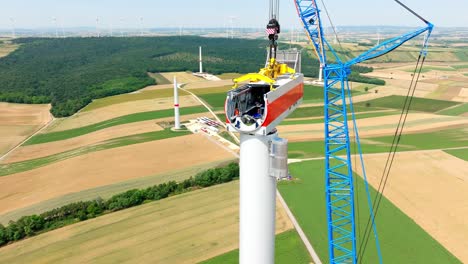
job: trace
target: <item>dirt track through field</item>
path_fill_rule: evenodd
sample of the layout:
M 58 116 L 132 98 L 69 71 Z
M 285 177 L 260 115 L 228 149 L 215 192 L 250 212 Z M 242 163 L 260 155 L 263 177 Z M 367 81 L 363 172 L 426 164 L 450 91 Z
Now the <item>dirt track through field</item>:
M 127 180 L 171 171 L 175 168 L 182 168 L 231 158 L 232 156 L 221 147 L 212 143 L 202 135 L 196 134 L 117 148 L 91 153 L 62 161 L 47 166 L 21 173 L 0 177 L 0 214 L 24 207 L 56 197 L 71 193 L 111 184 Z
M 80 263 L 196 263 L 219 255 L 238 248 L 238 200 L 239 185 L 238 181 L 180 195 L 114 213 L 43 234 L 5 247 L 0 249 L 0 262 L 17 263 L 46 263 L 55 262 Z M 277 201 L 276 226 L 276 233 L 280 233 L 293 228 L 280 203 Z
M 458 125 L 464 125 L 468 124 L 468 119 L 463 117 L 458 117 L 444 116 L 432 114 L 424 114 L 418 113 L 416 114 L 409 114 L 407 120 L 405 127 L 405 133 L 410 133 L 414 132 L 438 129 Z M 392 116 L 374 117 L 372 118 L 358 119 L 357 123 L 359 130 L 360 137 L 381 136 L 394 134 L 400 115 L 390 115 Z M 279 126 L 278 130 L 281 136 L 286 137 L 291 141 L 298 141 L 323 139 L 323 123 L 317 124 L 297 125 Z
M 446 248 L 463 262 L 468 264 L 468 221 L 468 199 L 466 199 L 468 191 L 468 162 L 461 160 L 442 151 L 405 152 L 397 153 L 384 194 L 390 200 Z M 377 188 L 388 154 L 365 155 L 365 165 L 369 181 L 373 187 Z M 360 174 L 360 165 L 355 171 Z
M 49 112 L 50 106 L 48 105 L 30 105 L 22 104 L 0 103 L 0 156 L 24 140 L 50 121 L 52 117 Z

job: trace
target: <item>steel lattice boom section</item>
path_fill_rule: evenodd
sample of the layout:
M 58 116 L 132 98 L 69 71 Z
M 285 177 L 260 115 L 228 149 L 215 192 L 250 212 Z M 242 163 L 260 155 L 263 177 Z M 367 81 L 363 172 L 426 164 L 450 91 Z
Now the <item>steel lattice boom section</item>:
M 320 16 L 320 11 L 315 0 L 295 0 L 297 11 L 324 71 L 325 158 L 326 197 L 329 244 L 329 258 L 331 264 L 344 263 L 357 263 L 356 244 L 354 196 L 353 173 L 350 152 L 350 142 L 348 122 L 346 94 L 350 96 L 348 78 L 351 72 L 351 66 L 386 54 L 402 45 L 406 42 L 426 32 L 428 33 L 423 45 L 422 53 L 426 53 L 428 38 L 434 26 L 425 20 L 426 26 L 422 28 L 386 41 L 372 48 L 353 59 L 343 63 L 331 45 L 326 41 Z M 327 64 L 327 52 L 331 53 L 334 57 L 335 64 Z M 370 215 L 374 215 L 369 192 L 368 197 Z M 382 263 L 380 249 L 377 244 L 379 259 Z M 403 5 L 407 9 L 413 13 L 409 8 Z M 353 114 L 353 122 L 356 123 Z M 359 144 L 359 138 L 356 143 Z M 365 171 L 363 167 L 364 176 Z
M 347 115 L 346 93 L 344 89 L 344 82 L 347 81 L 347 71 L 341 67 L 327 67 L 324 68 L 325 118 L 325 147 L 326 163 L 325 165 L 327 213 L 329 236 L 329 251 L 331 263 L 354 263 L 356 258 L 356 250 L 354 205 L 353 201 L 354 195 L 352 169 L 350 154 L 350 142 Z M 341 83 L 341 89 L 333 88 L 336 83 Z

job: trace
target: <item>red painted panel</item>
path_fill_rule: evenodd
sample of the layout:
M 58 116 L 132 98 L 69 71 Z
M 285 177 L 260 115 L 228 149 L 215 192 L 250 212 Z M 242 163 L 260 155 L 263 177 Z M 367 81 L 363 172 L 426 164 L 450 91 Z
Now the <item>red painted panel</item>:
M 268 109 L 267 116 L 264 123 L 263 123 L 262 127 L 266 127 L 278 118 L 282 114 L 286 111 L 295 103 L 303 97 L 304 89 L 304 85 L 305 84 L 301 83 L 295 87 L 288 92 L 273 102 L 268 104 Z
M 231 123 L 227 115 L 227 109 L 228 99 L 225 100 L 224 112 L 226 120 L 226 124 L 230 124 Z

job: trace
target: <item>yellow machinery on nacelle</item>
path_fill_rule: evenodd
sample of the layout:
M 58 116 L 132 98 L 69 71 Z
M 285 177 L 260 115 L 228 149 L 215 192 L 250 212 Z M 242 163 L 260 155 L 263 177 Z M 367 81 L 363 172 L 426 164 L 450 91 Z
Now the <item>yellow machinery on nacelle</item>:
M 268 65 L 264 68 L 260 69 L 259 73 L 250 73 L 242 76 L 233 80 L 234 84 L 234 88 L 237 88 L 239 83 L 246 81 L 255 82 L 262 81 L 269 84 L 272 91 L 274 89 L 273 85 L 278 77 L 285 74 L 291 74 L 291 77 L 294 76 L 295 70 L 291 68 L 286 64 L 280 64 L 275 58 L 271 58 Z

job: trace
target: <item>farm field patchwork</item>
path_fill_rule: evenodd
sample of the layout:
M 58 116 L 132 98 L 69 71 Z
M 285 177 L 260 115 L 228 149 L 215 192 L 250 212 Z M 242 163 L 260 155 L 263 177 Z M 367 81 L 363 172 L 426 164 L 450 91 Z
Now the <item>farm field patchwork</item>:
M 114 126 L 131 123 L 145 121 L 147 120 L 163 118 L 172 116 L 174 113 L 174 109 L 166 109 L 157 111 L 137 113 L 112 119 L 106 121 L 91 125 L 83 127 L 62 131 L 52 132 L 44 134 L 39 134 L 35 136 L 26 142 L 25 145 L 29 145 L 38 144 L 56 141 L 63 140 L 83 135 L 97 131 L 103 129 Z M 181 115 L 185 115 L 197 113 L 201 113 L 206 112 L 205 108 L 201 106 L 196 106 L 192 107 L 182 108 L 180 110 Z
M 0 261 L 11 263 L 37 263 L 66 261 L 68 263 L 81 263 L 85 262 L 104 263 L 114 262 L 125 263 L 145 263 L 149 262 L 166 263 L 194 263 L 214 257 L 237 248 L 238 216 L 238 181 L 217 186 L 171 197 L 93 219 L 56 230 L 7 246 L 0 248 Z M 277 234 L 293 228 L 282 207 L 277 206 Z
M 137 178 L 102 186 L 67 194 L 47 200 L 0 215 L 0 223 L 7 225 L 10 220 L 16 220 L 23 216 L 38 214 L 75 202 L 92 200 L 100 197 L 104 199 L 107 199 L 116 194 L 119 194 L 131 189 L 140 189 L 171 181 L 175 181 L 179 182 L 194 176 L 198 173 L 209 169 L 227 164 L 235 161 L 232 159 L 226 159 L 187 167 L 174 169 L 168 172 Z
M 41 144 L 22 146 L 17 149 L 1 161 L 0 164 L 11 163 L 39 158 L 48 156 L 87 146 L 98 144 L 98 143 L 116 138 L 120 138 L 128 136 L 142 134 L 150 132 L 154 132 L 163 130 L 163 126 L 162 120 L 159 126 L 158 120 L 148 120 L 150 121 L 145 121 L 127 124 L 111 127 L 87 134 L 69 139 Z
M 215 144 L 203 135 L 199 134 L 190 135 L 121 147 L 93 152 L 50 164 L 50 165 L 23 172 L 0 177 L 0 214 L 2 214 L 68 194 L 133 179 L 169 172 L 175 168 L 179 169 L 228 159 L 232 159 L 232 155 L 219 145 Z
M 468 240 L 468 229 L 466 229 L 466 220 L 468 216 L 468 202 L 465 198 L 468 191 L 468 163 L 439 150 L 434 151 L 404 152 L 397 153 L 385 190 L 385 197 L 412 219 L 447 249 L 464 263 L 468 262 Z M 378 187 L 387 158 L 387 154 L 371 154 L 364 157 L 368 180 L 374 188 Z M 381 223 L 387 221 L 382 214 Z M 361 169 L 357 166 L 355 172 L 359 173 Z M 433 263 L 451 263 L 442 261 Z M 392 223 L 401 223 L 397 221 Z
M 125 103 L 130 102 L 140 101 L 152 99 L 169 98 L 173 98 L 174 93 L 174 89 L 161 89 L 157 90 L 143 91 L 138 91 L 131 93 L 107 97 L 93 100 L 94 101 L 80 111 L 85 112 L 95 110 L 100 108 L 107 107 L 112 105 Z M 188 95 L 185 91 L 180 91 L 178 96 L 184 96 Z
M 444 109 L 450 107 L 457 105 L 458 103 L 454 102 L 415 97 L 412 99 L 411 108 L 409 108 L 413 111 L 432 112 L 436 112 Z M 371 107 L 383 108 L 387 108 L 401 110 L 403 106 L 405 101 L 405 97 L 403 96 L 391 95 L 393 96 L 387 96 L 382 98 L 376 99 L 366 102 L 357 103 L 356 106 L 365 106 L 367 105 Z
M 115 104 L 89 111 L 81 112 L 77 113 L 70 117 L 57 119 L 47 130 L 46 132 L 55 132 L 73 129 L 96 124 L 112 119 L 121 117 L 137 113 L 150 112 L 173 109 L 173 97 L 166 97 L 162 98 L 143 100 L 139 100 L 126 102 Z M 191 96 L 180 96 L 180 104 L 182 108 L 195 107 L 201 104 Z
M 0 164 L 0 176 L 4 176 L 22 172 L 45 166 L 58 162 L 82 155 L 105 150 L 110 149 L 153 141 L 166 139 L 169 138 L 188 135 L 192 133 L 186 131 L 178 132 L 174 132 L 167 128 L 166 130 L 146 133 L 116 138 L 101 142 L 98 144 L 79 148 L 48 156 L 40 158 L 18 162 L 4 164 Z
M 410 151 L 421 150 L 444 149 L 464 147 L 468 147 L 468 138 L 463 136 L 467 128 L 457 128 L 455 129 L 447 129 L 431 132 L 424 132 L 412 134 L 404 134 L 401 139 L 398 151 Z M 324 144 L 323 140 L 315 140 L 317 141 L 289 142 L 289 157 L 299 159 L 323 157 L 324 155 Z M 382 137 L 375 137 L 361 138 L 362 151 L 367 154 L 374 153 L 388 153 L 394 136 L 384 136 Z M 353 143 L 351 149 L 355 149 L 354 144 Z
M 384 197 L 376 220 L 384 261 L 391 263 L 461 263 L 457 259 L 412 220 Z M 279 184 L 279 189 L 322 261 L 328 260 L 327 232 L 325 200 L 325 185 L 323 160 L 317 160 L 291 164 L 290 169 L 291 173 L 296 180 L 289 182 L 283 182 Z M 356 192 L 359 198 L 358 202 L 360 210 L 357 230 L 358 246 L 362 245 L 363 240 L 362 236 L 369 214 L 363 181 L 360 177 L 356 177 Z M 362 263 L 378 263 L 375 245 L 372 235 L 362 259 Z M 371 189 L 372 198 L 375 194 L 375 190 Z
M 433 131 L 437 129 L 441 130 L 452 127 L 462 127 L 468 125 L 468 119 L 464 117 L 459 117 L 438 115 L 423 113 L 414 113 L 408 115 L 404 130 L 405 134 L 409 134 Z M 389 135 L 393 135 L 401 116 L 399 114 L 393 115 L 367 118 L 363 119 L 357 119 L 357 123 L 359 130 L 359 135 L 363 138 L 382 136 Z M 297 141 L 318 140 L 324 138 L 323 128 L 323 124 L 318 123 L 312 124 L 278 126 L 278 130 L 282 136 L 286 137 L 292 142 Z M 352 126 L 350 124 L 350 130 L 352 130 Z

